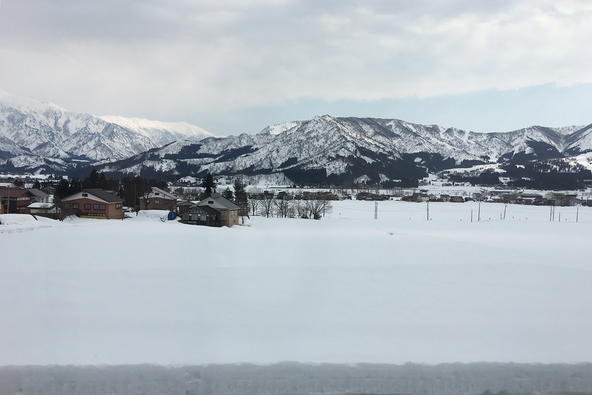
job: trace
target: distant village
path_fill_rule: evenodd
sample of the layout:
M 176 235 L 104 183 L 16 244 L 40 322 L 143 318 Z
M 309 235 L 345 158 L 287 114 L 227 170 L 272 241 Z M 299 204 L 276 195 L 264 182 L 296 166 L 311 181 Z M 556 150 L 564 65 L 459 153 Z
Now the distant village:
M 319 219 L 332 209 L 331 201 L 351 199 L 369 201 L 399 200 L 410 202 L 438 202 L 461 203 L 472 201 L 512 204 L 556 206 L 592 206 L 592 200 L 572 192 L 538 192 L 492 188 L 469 192 L 462 190 L 452 194 L 444 187 L 439 191 L 425 187 L 426 183 L 412 189 L 376 189 L 363 185 L 350 188 L 333 188 L 273 187 L 263 188 L 246 185 L 241 178 L 235 178 L 230 182 L 225 179 L 217 180 L 209 173 L 201 179 L 172 183 L 129 176 L 120 180 L 109 178 L 93 170 L 89 177 L 82 179 L 46 178 L 41 180 L 30 177 L 0 177 L 0 214 L 28 214 L 58 219 L 73 215 L 84 218 L 107 219 L 122 219 L 135 215 L 142 210 L 159 210 L 167 213 L 164 219 L 177 219 L 186 224 L 221 227 L 238 225 L 251 216 Z M 445 187 L 453 186 L 445 183 Z

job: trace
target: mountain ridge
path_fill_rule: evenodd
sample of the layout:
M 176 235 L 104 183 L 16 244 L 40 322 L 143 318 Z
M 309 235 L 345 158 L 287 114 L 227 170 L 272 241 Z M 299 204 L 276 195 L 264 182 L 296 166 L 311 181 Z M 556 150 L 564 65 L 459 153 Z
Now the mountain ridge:
M 339 118 L 323 115 L 304 121 L 293 121 L 266 127 L 260 133 L 218 138 L 208 138 L 198 142 L 176 141 L 161 149 L 154 149 L 148 156 L 109 164 L 109 170 L 123 174 L 130 172 L 166 176 L 173 178 L 189 175 L 198 177 L 208 172 L 221 175 L 249 175 L 281 173 L 296 183 L 324 184 L 348 184 L 360 179 L 370 180 L 375 183 L 412 178 L 421 178 L 430 173 L 458 167 L 491 163 L 501 166 L 532 160 L 561 159 L 569 156 L 568 150 L 578 154 L 592 151 L 591 126 L 554 128 L 535 126 L 510 132 L 480 133 L 432 125 L 422 125 L 394 119 L 361 118 L 345 117 Z
M 121 117 L 99 117 L 89 114 L 70 112 L 61 107 L 51 103 L 44 103 L 11 95 L 0 90 L 0 152 L 4 152 L 3 157 L 8 160 L 8 152 L 26 162 L 27 155 L 33 164 L 53 157 L 68 161 L 83 159 L 89 162 L 120 160 L 163 145 L 180 138 L 188 138 L 196 141 L 213 135 L 198 127 L 184 123 L 170 123 L 137 119 L 128 119 Z
M 592 125 L 558 127 L 532 126 L 508 132 L 477 132 L 436 125 L 423 125 L 396 119 L 318 116 L 308 120 L 286 122 L 268 126 L 258 133 L 216 138 L 199 127 L 183 123 L 168 123 L 143 119 L 70 113 L 58 106 L 31 101 L 30 110 L 25 99 L 12 99 L 17 103 L 11 106 L 6 93 L 0 93 L 0 171 L 41 171 L 83 176 L 93 168 L 115 175 L 136 174 L 153 178 L 175 179 L 186 176 L 200 177 L 207 173 L 232 176 L 241 175 L 280 174 L 298 184 L 324 184 L 347 185 L 364 180 L 375 184 L 421 178 L 429 174 L 455 168 L 491 164 L 501 173 L 509 171 L 529 178 L 512 167 L 538 161 L 541 169 L 569 168 L 579 172 L 592 170 L 588 153 L 592 152 Z M 565 165 L 557 164 L 550 167 L 542 161 L 564 161 Z

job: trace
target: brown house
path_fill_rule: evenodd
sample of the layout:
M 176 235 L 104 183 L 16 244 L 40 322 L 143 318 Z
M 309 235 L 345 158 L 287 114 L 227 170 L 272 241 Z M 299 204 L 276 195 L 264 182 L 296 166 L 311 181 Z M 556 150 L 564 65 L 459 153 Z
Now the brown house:
M 86 189 L 63 199 L 62 200 L 63 211 L 69 211 L 80 217 L 110 219 L 124 219 L 123 204 L 123 200 L 101 189 Z
M 221 212 L 208 206 L 201 206 L 193 205 L 187 210 L 183 213 L 182 217 L 182 221 L 186 223 L 191 224 L 209 226 L 215 226 L 219 227 L 222 226 L 220 220 Z
M 182 216 L 183 222 L 201 225 L 218 226 L 226 226 L 230 227 L 238 224 L 238 213 L 239 207 L 223 197 L 218 193 L 213 193 L 212 196 L 205 199 L 190 207 Z
M 177 207 L 177 203 L 178 197 L 157 187 L 152 187 L 150 193 L 146 196 L 140 197 L 140 210 L 165 210 L 176 211 Z
M 8 188 L 2 187 L 0 190 L 0 199 L 2 202 L 4 209 L 4 213 L 10 213 L 29 214 L 27 207 L 31 203 L 31 194 L 27 190 L 23 189 Z
M 238 213 L 239 207 L 230 201 L 224 198 L 218 193 L 213 193 L 210 197 L 203 200 L 197 203 L 197 207 L 202 207 L 206 206 L 216 210 L 220 212 L 220 226 L 226 226 L 230 227 L 238 224 Z

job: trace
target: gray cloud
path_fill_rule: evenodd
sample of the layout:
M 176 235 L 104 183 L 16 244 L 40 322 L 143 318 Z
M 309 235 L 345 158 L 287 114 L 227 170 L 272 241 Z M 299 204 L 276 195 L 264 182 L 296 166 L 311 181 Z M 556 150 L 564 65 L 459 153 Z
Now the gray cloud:
M 226 116 L 232 112 L 255 107 L 275 106 L 304 98 L 319 100 L 374 100 L 451 95 L 488 89 L 507 90 L 552 83 L 562 86 L 592 82 L 589 66 L 592 55 L 586 49 L 592 39 L 592 6 L 587 0 L 495 1 L 454 0 L 374 1 L 219 0 L 203 1 L 177 0 L 163 1 L 5 0 L 0 9 L 0 89 L 41 100 L 50 100 L 74 111 L 144 117 L 165 120 L 185 120 L 198 124 L 203 117 Z

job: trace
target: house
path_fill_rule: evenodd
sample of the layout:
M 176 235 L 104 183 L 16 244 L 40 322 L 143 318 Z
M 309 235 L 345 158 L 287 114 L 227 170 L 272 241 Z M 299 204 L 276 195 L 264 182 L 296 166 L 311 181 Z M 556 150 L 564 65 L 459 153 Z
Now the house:
M 31 196 L 31 203 L 49 203 L 50 198 L 49 194 L 45 193 L 45 192 L 38 189 L 32 188 L 28 189 L 27 190 Z
M 208 206 L 202 206 L 194 205 L 185 210 L 182 216 L 182 222 L 190 224 L 209 226 L 222 226 L 220 220 L 221 216 L 221 212 Z
M 152 187 L 150 193 L 146 196 L 140 197 L 140 210 L 164 210 L 177 211 L 177 196 L 171 193 L 165 191 L 157 187 Z
M 50 185 L 49 185 L 39 189 L 42 191 L 51 196 L 53 196 L 55 193 L 56 188 Z
M 82 191 L 62 199 L 62 204 L 64 212 L 70 212 L 80 217 L 111 219 L 124 219 L 123 204 L 123 199 L 109 193 L 101 189 L 86 189 Z
M 210 197 L 204 199 L 189 209 L 189 214 L 196 214 L 201 216 L 205 215 L 205 221 L 210 215 L 210 220 L 214 219 L 218 220 L 218 224 L 212 226 L 226 226 L 230 227 L 238 224 L 238 213 L 239 207 L 223 197 L 218 193 L 213 193 Z M 216 211 L 220 214 L 216 214 L 214 211 L 203 209 L 206 207 Z
M 406 201 L 417 202 L 425 202 L 429 201 L 429 197 L 427 193 L 423 192 L 414 192 L 413 194 L 409 196 L 405 196 L 402 200 Z
M 29 194 L 27 190 L 23 189 L 16 188 L 7 187 L 9 188 L 0 188 L 0 199 L 4 208 L 4 213 L 14 213 L 27 214 L 29 213 L 27 207 L 31 202 L 31 194 Z
M 177 212 L 179 216 L 183 217 L 184 214 L 188 213 L 190 208 L 194 205 L 194 203 L 188 200 L 184 200 L 177 203 Z
M 36 202 L 32 203 L 27 207 L 30 214 L 35 215 L 46 217 L 50 218 L 59 219 L 60 215 L 60 211 L 53 202 L 41 203 L 43 202 Z

